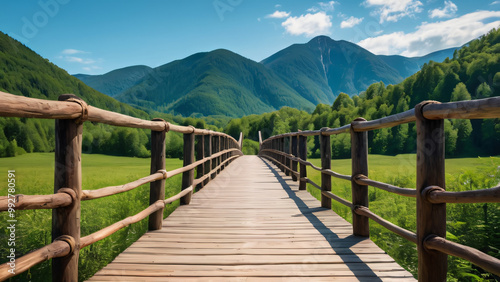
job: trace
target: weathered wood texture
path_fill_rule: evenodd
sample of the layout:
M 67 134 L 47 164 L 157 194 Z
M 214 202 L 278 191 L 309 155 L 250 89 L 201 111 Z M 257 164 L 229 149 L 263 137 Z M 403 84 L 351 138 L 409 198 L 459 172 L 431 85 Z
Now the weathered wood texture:
M 166 162 L 165 157 L 166 157 L 165 144 L 165 140 L 166 136 L 165 131 L 151 131 L 151 158 L 150 173 L 153 174 L 160 170 L 165 170 L 166 166 Z M 165 179 L 161 179 L 150 183 L 150 196 L 149 205 L 153 204 L 159 200 L 165 199 Z M 157 230 L 161 229 L 162 225 L 161 225 L 163 218 L 163 207 L 158 210 L 149 216 L 148 221 L 148 230 Z
M 417 234 L 418 264 L 418 277 L 419 281 L 446 281 L 447 273 L 447 254 L 427 249 L 424 244 L 427 237 L 435 235 L 446 238 L 446 204 L 433 204 L 426 199 L 422 192 L 429 186 L 438 186 L 445 190 L 445 159 L 444 120 L 430 120 L 420 115 L 417 119 L 417 188 Z M 431 102 L 423 102 L 415 107 L 415 113 L 422 113 L 424 109 L 432 105 Z
M 76 198 L 69 206 L 57 208 L 52 210 L 52 242 L 61 236 L 71 236 L 75 241 L 75 247 L 67 256 L 54 258 L 52 262 L 52 276 L 54 281 L 78 281 L 78 266 L 80 238 L 80 220 L 81 216 L 80 203 L 80 199 L 82 191 L 82 180 L 81 161 L 82 139 L 83 124 L 74 119 L 69 119 L 65 120 L 56 120 L 55 125 L 56 138 L 55 143 L 55 156 L 54 193 L 58 193 L 61 188 L 69 188 L 74 191 Z M 59 100 L 78 99 L 74 95 L 60 95 Z
M 183 167 L 190 165 L 194 162 L 195 152 L 195 136 L 192 132 L 191 134 L 183 134 L 184 143 Z M 194 178 L 194 168 L 190 169 L 190 170 L 183 172 L 182 179 L 182 185 L 181 189 L 183 190 L 189 188 L 193 184 Z M 181 205 L 188 205 L 191 200 L 192 193 L 190 193 L 185 196 L 181 198 Z
M 351 148 L 352 170 L 351 186 L 352 192 L 352 204 L 355 206 L 360 206 L 369 207 L 368 190 L 367 185 L 359 185 L 354 179 L 356 175 L 362 174 L 368 176 L 368 132 L 356 132 L 351 129 Z M 353 219 L 353 234 L 359 236 L 364 236 L 369 237 L 369 218 L 352 212 Z M 351 128 L 357 124 L 361 124 L 367 121 L 362 118 L 356 118 L 351 124 Z
M 321 160 L 322 170 L 331 170 L 331 160 L 332 162 L 331 153 L 331 140 L 329 135 L 319 135 L 320 140 L 320 144 Z M 331 176 L 323 173 L 321 175 L 321 188 L 322 192 L 331 192 Z M 331 199 L 322 193 L 321 196 L 321 207 L 331 209 Z M 326 128 L 323 129 L 326 130 Z
M 107 266 L 96 274 L 90 281 L 243 281 L 258 279 L 273 281 L 330 281 L 334 279 L 345 281 L 372 281 L 376 280 L 415 281 L 413 277 L 396 263 L 369 239 L 352 236 L 351 225 L 331 210 L 318 207 L 320 203 L 307 192 L 298 190 L 298 184 L 269 162 L 254 156 L 245 156 L 237 159 L 198 193 L 194 194 L 190 205 L 180 207 L 164 221 L 162 230 L 148 232 Z

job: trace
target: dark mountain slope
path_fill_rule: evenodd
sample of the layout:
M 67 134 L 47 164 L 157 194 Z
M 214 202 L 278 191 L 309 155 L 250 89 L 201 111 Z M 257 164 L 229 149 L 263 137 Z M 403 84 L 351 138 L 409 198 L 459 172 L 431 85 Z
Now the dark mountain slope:
M 302 97 L 275 74 L 263 65 L 226 50 L 219 49 L 208 53 L 198 53 L 184 59 L 175 61 L 157 68 L 144 78 L 142 82 L 116 97 L 122 101 L 143 107 L 186 115 L 194 114 L 238 116 L 271 111 L 285 106 L 289 106 L 307 110 L 312 110 L 315 105 Z
M 144 77 L 152 71 L 152 68 L 145 66 L 132 66 L 124 68 L 115 70 L 102 75 L 93 75 L 79 74 L 73 75 L 79 79 L 87 85 L 97 90 L 102 93 L 106 94 L 112 97 L 114 97 L 118 95 L 124 91 L 139 83 Z

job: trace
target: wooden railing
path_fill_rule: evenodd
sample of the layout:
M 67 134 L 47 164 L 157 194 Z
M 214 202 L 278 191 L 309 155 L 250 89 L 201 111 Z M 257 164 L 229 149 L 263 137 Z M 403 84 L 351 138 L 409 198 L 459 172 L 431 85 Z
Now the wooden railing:
M 418 281 L 445 281 L 447 273 L 447 254 L 463 258 L 496 275 L 500 275 L 500 260 L 472 248 L 446 240 L 446 203 L 500 203 L 500 186 L 488 189 L 462 192 L 445 192 L 445 148 L 444 119 L 477 119 L 500 118 L 500 97 L 486 99 L 446 103 L 428 101 L 418 104 L 414 109 L 398 114 L 370 121 L 360 118 L 355 119 L 351 124 L 336 128 L 323 128 L 319 130 L 294 132 L 273 136 L 261 142 L 259 155 L 270 160 L 299 183 L 299 190 L 306 190 L 306 183 L 321 190 L 321 206 L 330 209 L 332 199 L 350 208 L 352 212 L 353 234 L 359 236 L 369 236 L 369 219 L 373 220 L 389 230 L 416 244 L 418 251 Z M 416 189 L 403 188 L 368 179 L 368 131 L 378 129 L 391 127 L 416 121 L 417 131 L 417 172 Z M 417 206 L 417 232 L 415 233 L 390 223 L 369 210 L 368 185 L 403 196 L 416 198 Z M 351 153 L 352 175 L 342 175 L 331 170 L 331 150 L 330 135 L 348 133 L 351 137 Z M 352 203 L 331 192 L 331 176 L 350 181 L 352 190 Z M 320 136 L 321 168 L 307 161 L 307 136 Z M 315 183 L 307 177 L 306 165 L 321 172 L 321 186 Z M 296 170 L 299 162 L 300 169 Z
M 32 209 L 53 209 L 52 226 L 52 243 L 15 260 L 15 274 L 8 271 L 11 267 L 8 263 L 0 265 L 0 280 L 4 280 L 21 273 L 44 261 L 52 259 L 52 281 L 78 281 L 79 250 L 109 236 L 122 228 L 139 221 L 149 216 L 148 230 L 161 230 L 164 206 L 180 198 L 182 204 L 189 204 L 194 187 L 201 188 L 233 160 L 242 155 L 241 149 L 242 135 L 239 141 L 223 133 L 172 124 L 161 119 L 148 121 L 104 110 L 87 105 L 84 101 L 73 95 L 61 95 L 57 101 L 34 99 L 0 92 L 0 116 L 13 117 L 56 119 L 55 175 L 54 180 L 54 195 L 9 195 L 0 197 L 0 211 L 12 211 Z M 151 129 L 151 175 L 123 185 L 91 190 L 82 190 L 81 156 L 82 152 L 82 138 L 83 124 L 86 120 L 118 126 L 147 129 Z M 124 219 L 87 236 L 80 238 L 80 201 L 95 199 L 129 191 L 150 182 L 150 206 L 137 214 Z M 184 133 L 184 166 L 171 171 L 166 171 L 165 162 L 165 138 L 168 131 Z M 165 180 L 182 173 L 182 192 L 165 200 Z M 195 142 L 197 154 L 195 162 Z M 194 180 L 194 173 L 196 168 L 197 174 Z

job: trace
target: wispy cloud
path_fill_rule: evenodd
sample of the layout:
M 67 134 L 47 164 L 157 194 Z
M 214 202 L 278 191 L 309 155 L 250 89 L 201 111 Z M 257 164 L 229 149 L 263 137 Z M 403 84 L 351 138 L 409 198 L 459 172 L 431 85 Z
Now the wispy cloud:
M 272 14 L 267 15 L 266 18 L 278 18 L 278 19 L 282 18 L 286 18 L 290 16 L 290 13 L 288 12 L 282 11 L 278 11 L 278 10 L 276 11 Z
M 330 12 L 334 11 L 334 5 L 338 4 L 338 2 L 334 1 L 331 1 L 327 2 L 318 2 L 318 6 L 314 6 L 308 9 L 307 12 L 315 13 L 319 11 Z
M 489 4 L 491 5 L 495 5 L 500 4 L 500 1 L 495 1 L 491 3 Z
M 422 12 L 422 8 L 423 4 L 419 1 L 415 0 L 366 0 L 363 4 L 367 7 L 376 7 L 376 10 L 372 14 L 380 17 L 380 23 L 387 21 L 396 22 L 400 19 L 407 16 L 413 16 L 414 14 Z
M 492 29 L 500 26 L 500 11 L 479 11 L 464 15 L 460 17 L 444 21 L 432 23 L 424 23 L 418 27 L 416 31 L 411 33 L 400 32 L 396 32 L 366 39 L 359 42 L 358 44 L 376 54 L 390 55 L 394 54 L 398 54 L 411 57 L 424 55 L 437 50 L 460 46 L 486 33 Z
M 343 28 L 351 28 L 359 24 L 363 21 L 364 18 L 357 18 L 352 16 L 346 20 L 342 21 L 340 27 Z
M 445 1 L 445 5 L 443 8 L 439 9 L 439 8 L 429 11 L 429 17 L 432 18 L 448 18 L 454 16 L 458 9 L 456 5 L 451 1 Z
M 66 49 L 62 51 L 61 54 L 66 55 L 83 54 L 88 54 L 88 52 L 80 50 L 74 49 Z
M 316 35 L 329 34 L 329 30 L 332 26 L 331 17 L 324 12 L 320 12 L 312 14 L 310 13 L 297 17 L 290 17 L 281 25 L 285 28 L 286 32 L 292 35 L 306 35 L 304 36 L 312 37 Z
M 92 64 L 96 62 L 95 60 L 82 58 L 81 57 L 71 56 L 64 56 L 63 59 L 68 62 L 73 62 L 88 65 L 88 64 Z

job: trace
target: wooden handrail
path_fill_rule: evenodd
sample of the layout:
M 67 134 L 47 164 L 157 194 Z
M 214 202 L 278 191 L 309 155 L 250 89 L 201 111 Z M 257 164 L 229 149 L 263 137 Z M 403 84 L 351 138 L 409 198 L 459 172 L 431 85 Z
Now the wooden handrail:
M 356 183 L 363 185 L 367 185 L 381 189 L 389 192 L 403 196 L 412 197 L 416 197 L 416 191 L 415 189 L 407 188 L 403 188 L 399 187 L 389 184 L 372 180 L 365 176 L 361 174 L 357 175 L 353 178 Z
M 56 119 L 56 162 L 55 193 L 51 195 L 15 195 L 13 199 L 8 197 L 0 197 L 0 211 L 9 210 L 9 202 L 15 201 L 15 210 L 30 209 L 54 209 L 53 218 L 52 243 L 22 257 L 16 259 L 16 272 L 12 275 L 7 271 L 10 267 L 7 263 L 0 265 L 0 280 L 6 279 L 23 272 L 41 262 L 52 259 L 52 275 L 54 281 L 78 281 L 78 258 L 80 249 L 109 236 L 124 227 L 137 222 L 149 216 L 149 230 L 156 230 L 162 228 L 163 210 L 165 205 L 179 199 L 189 197 L 193 192 L 193 187 L 214 177 L 230 162 L 241 155 L 242 134 L 239 141 L 226 134 L 218 132 L 186 126 L 175 125 L 160 119 L 149 121 L 89 106 L 84 101 L 73 95 L 61 95 L 58 101 L 36 99 L 0 92 L 0 116 L 13 117 Z M 107 187 L 94 190 L 81 190 L 81 135 L 84 121 L 89 121 L 127 127 L 148 129 L 152 131 L 152 150 L 151 175 L 123 185 Z M 90 200 L 129 191 L 147 183 L 151 184 L 150 206 L 137 214 L 126 218 L 87 236 L 80 238 L 80 224 L 79 217 L 81 200 Z M 217 147 L 209 148 L 209 154 L 195 162 L 191 161 L 180 168 L 166 172 L 165 167 L 165 134 L 170 131 L 182 133 L 191 140 L 190 146 L 185 146 L 184 155 L 194 155 L 194 135 L 209 136 L 210 144 L 212 137 L 217 139 Z M 188 174 L 189 185 L 175 196 L 165 199 L 164 180 L 181 173 Z M 204 175 L 193 182 L 192 175 L 195 167 L 206 162 L 214 163 L 214 168 L 205 172 L 205 168 L 198 171 Z
M 389 230 L 417 244 L 419 261 L 418 276 L 420 281 L 445 280 L 447 271 L 447 254 L 461 257 L 497 275 L 500 268 L 500 261 L 474 249 L 451 242 L 439 237 L 427 238 L 431 235 L 444 237 L 446 230 L 446 203 L 500 203 L 500 186 L 472 191 L 453 192 L 445 191 L 444 186 L 444 134 L 436 134 L 437 131 L 443 132 L 443 119 L 473 119 L 500 118 L 500 96 L 479 100 L 442 103 L 431 101 L 422 102 L 413 109 L 397 114 L 370 121 L 358 119 L 347 125 L 337 128 L 323 128 L 319 130 L 300 131 L 276 135 L 263 140 L 260 145 L 259 155 L 273 161 L 278 167 L 296 172 L 297 168 L 292 166 L 286 166 L 282 159 L 292 160 L 301 164 L 300 173 L 301 189 L 305 189 L 305 182 L 321 190 L 322 205 L 327 204 L 324 197 L 338 201 L 353 210 L 353 234 L 368 236 L 368 217 Z M 403 188 L 369 179 L 366 175 L 368 171 L 366 157 L 367 146 L 365 142 L 366 136 L 360 134 L 376 129 L 387 128 L 415 121 L 417 122 L 417 189 Z M 286 152 L 277 144 L 284 138 L 297 136 L 306 140 L 307 136 L 320 136 L 321 143 L 327 143 L 326 136 L 342 133 L 351 133 L 351 160 L 353 164 L 352 176 L 342 175 L 324 167 L 320 168 L 305 160 L 307 153 Z M 399 195 L 417 198 L 417 234 L 403 229 L 383 219 L 368 209 L 367 189 L 357 189 L 357 185 L 371 186 Z M 353 204 L 325 190 L 325 185 L 318 185 L 304 175 L 306 166 L 321 172 L 322 183 L 326 182 L 323 176 L 328 175 L 351 181 L 353 192 Z M 320 146 L 323 167 L 325 162 L 324 156 L 328 156 L 329 146 Z M 427 152 L 430 145 L 432 152 Z
M 473 248 L 456 243 L 434 235 L 425 238 L 424 245 L 425 247 L 431 250 L 435 250 L 443 253 L 461 258 L 467 260 L 489 272 L 490 272 L 500 277 L 500 260 Z
M 73 201 L 77 197 L 73 190 L 62 188 L 64 189 L 59 189 L 58 193 L 47 195 L 26 195 L 20 194 L 14 195 L 14 198 L 8 196 L 4 196 L 0 197 L 0 211 L 7 211 L 10 203 L 15 205 L 15 210 L 43 209 L 53 209 L 55 208 L 69 206 Z
M 354 212 L 358 214 L 369 218 L 373 220 L 379 224 L 387 229 L 411 242 L 412 242 L 416 244 L 417 242 L 417 235 L 414 233 L 410 231 L 400 227 L 382 218 L 371 211 L 366 207 L 361 206 L 357 206 L 354 208 Z
M 434 204 L 445 203 L 500 203 L 500 186 L 495 187 L 486 189 L 482 189 L 470 191 L 450 192 L 436 186 L 431 186 L 424 189 L 423 193 L 426 200 Z
M 18 258 L 15 259 L 15 272 L 13 273 L 8 271 L 12 268 L 9 262 L 0 265 L 0 281 L 6 280 L 26 271 L 32 267 L 45 261 L 56 258 L 68 256 L 75 248 L 75 239 L 68 236 L 56 238 L 52 243 Z

